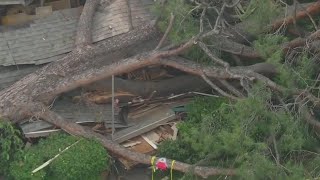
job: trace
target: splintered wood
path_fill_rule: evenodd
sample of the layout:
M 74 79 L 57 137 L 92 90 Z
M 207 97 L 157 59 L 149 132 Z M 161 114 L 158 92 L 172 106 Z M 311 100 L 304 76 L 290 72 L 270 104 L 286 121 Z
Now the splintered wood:
M 114 141 L 121 143 L 127 140 L 147 132 L 158 127 L 163 124 L 167 123 L 167 122 L 175 119 L 175 113 L 168 107 L 164 106 L 160 106 L 158 107 L 153 109 L 149 111 L 143 113 L 138 117 L 134 120 L 137 124 L 133 126 L 117 132 L 114 135 Z
M 153 130 L 136 137 L 133 138 L 121 144 L 122 145 L 127 148 L 133 151 L 150 155 L 154 155 L 155 154 L 159 144 L 165 140 L 170 139 L 172 139 L 174 135 L 174 131 L 172 130 L 170 125 L 163 125 Z M 126 169 L 130 169 L 139 163 L 133 162 L 135 161 L 130 161 L 120 157 L 118 159 L 123 165 Z M 174 124 L 176 123 L 172 123 L 170 124 Z
M 163 141 L 169 139 L 176 139 L 177 130 L 175 127 L 177 122 L 168 122 L 176 119 L 175 114 L 170 106 L 160 105 L 151 105 L 132 112 L 128 115 L 128 119 L 132 122 L 136 122 L 136 125 L 118 132 L 115 135 L 115 140 L 125 147 L 133 151 L 145 154 L 151 155 L 155 154 L 159 144 Z M 139 163 L 121 158 L 117 158 L 123 165 L 126 169 L 130 169 Z

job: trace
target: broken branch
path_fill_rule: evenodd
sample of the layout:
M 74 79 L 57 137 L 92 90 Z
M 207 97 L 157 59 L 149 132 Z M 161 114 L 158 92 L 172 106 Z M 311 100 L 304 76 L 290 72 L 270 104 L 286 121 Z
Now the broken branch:
M 165 32 L 165 33 L 159 43 L 155 49 L 156 50 L 160 49 L 167 38 L 173 26 L 174 19 L 175 17 L 173 13 L 171 13 L 169 24 Z
M 221 89 L 216 85 L 204 74 L 201 75 L 201 76 L 203 79 L 205 81 L 215 90 L 222 95 L 229 98 L 233 100 L 237 100 L 240 99 L 236 97 L 227 93 Z
M 201 49 L 210 57 L 210 59 L 226 68 L 229 68 L 229 64 L 226 62 L 225 62 L 219 58 L 213 55 L 213 54 L 203 42 L 199 41 L 198 44 Z
M 218 32 L 218 27 L 220 23 L 221 19 L 227 5 L 228 4 L 224 2 L 219 13 L 217 18 L 215 22 L 215 27 L 214 25 L 213 31 Z
M 280 26 L 284 25 L 288 26 L 287 25 L 291 24 L 296 20 L 302 19 L 308 16 L 309 15 L 314 15 L 320 13 L 320 1 L 316 1 L 318 2 L 313 3 L 310 5 L 305 9 L 301 11 L 297 12 L 295 17 L 291 16 L 289 16 L 283 19 L 275 21 L 272 25 L 272 30 L 277 30 Z
M 228 82 L 225 80 L 219 80 L 219 82 L 231 92 L 238 97 L 242 98 L 245 97 L 239 90 L 234 87 Z
M 76 37 L 76 41 L 75 43 L 77 47 L 79 47 L 87 45 L 92 44 L 92 38 L 91 27 L 92 21 L 95 11 L 95 10 L 98 5 L 100 1 L 101 0 L 87 0 L 82 11 L 78 24 L 78 28 Z

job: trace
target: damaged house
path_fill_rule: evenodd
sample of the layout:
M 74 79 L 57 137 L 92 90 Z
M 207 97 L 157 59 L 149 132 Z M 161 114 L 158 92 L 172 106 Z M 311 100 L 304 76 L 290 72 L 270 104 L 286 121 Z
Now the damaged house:
M 166 69 L 156 67 L 137 71 L 132 73 L 126 73 L 121 77 L 115 77 L 114 89 L 115 107 L 112 109 L 112 83 L 111 79 L 101 81 L 86 87 L 80 88 L 56 98 L 50 107 L 68 121 L 88 126 L 98 132 L 108 136 L 125 147 L 143 153 L 152 154 L 157 148 L 157 144 L 165 139 L 171 138 L 175 139 L 177 132 L 175 125 L 184 106 L 188 101 L 188 97 L 192 96 L 192 91 L 206 89 L 207 85 L 196 77 L 186 75 L 174 78 Z M 3 10 L 1 19 L 0 46 L 0 90 L 8 87 L 28 74 L 34 72 L 50 63 L 61 59 L 75 47 L 75 39 L 78 21 L 83 7 L 84 2 L 79 0 L 39 1 L 6 1 L 0 0 Z M 110 3 L 101 4 L 95 12 L 92 24 L 92 41 L 96 44 L 103 44 L 110 39 L 129 32 L 134 28 L 153 21 L 155 17 L 149 12 L 154 0 L 115 0 Z M 19 124 L 26 138 L 43 137 L 60 129 L 36 117 L 23 121 Z M 147 47 L 156 43 L 159 39 L 148 41 L 144 44 L 136 47 L 137 51 Z M 128 168 L 135 164 L 122 159 L 123 164 Z M 173 96 L 172 95 L 186 92 L 190 93 Z M 169 86 L 178 82 L 179 86 Z

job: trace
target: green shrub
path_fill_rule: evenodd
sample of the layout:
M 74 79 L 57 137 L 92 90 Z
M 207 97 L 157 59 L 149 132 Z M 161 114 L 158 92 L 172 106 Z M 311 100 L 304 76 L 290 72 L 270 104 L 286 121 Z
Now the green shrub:
M 275 65 L 279 65 L 283 59 L 283 55 L 281 45 L 289 40 L 285 37 L 280 35 L 267 34 L 267 35 L 258 36 L 260 37 L 255 41 L 253 43 L 254 48 L 255 48 L 263 58 L 267 60 L 267 62 L 271 63 Z
M 10 174 L 13 179 L 86 179 L 98 179 L 102 171 L 108 169 L 110 165 L 110 161 L 107 152 L 101 144 L 93 140 L 82 139 L 64 134 L 55 134 L 50 136 L 46 139 L 40 140 L 40 143 L 24 151 L 18 155 L 19 159 L 11 163 L 10 168 Z M 52 158 L 67 147 L 73 144 L 75 144 L 64 152 L 57 158 L 50 163 L 47 167 L 33 174 L 31 172 L 48 160 Z
M 175 22 L 169 34 L 169 38 L 171 42 L 177 44 L 189 39 L 193 36 L 199 32 L 199 19 L 195 16 L 198 16 L 198 12 L 200 8 L 196 8 L 191 4 L 184 0 L 171 0 L 167 1 L 165 6 L 161 5 L 161 1 L 157 1 L 157 3 L 152 7 L 152 12 L 159 17 L 158 26 L 163 33 L 167 28 L 169 24 L 170 14 L 173 13 L 175 17 Z
M 20 152 L 23 146 L 23 143 L 20 137 L 20 131 L 15 128 L 8 122 L 2 122 L 0 119 L 0 175 L 6 175 L 8 172 L 8 164 L 12 161 L 13 161 L 15 153 Z
M 245 8 L 245 13 L 241 15 L 241 19 L 243 22 L 246 31 L 253 34 L 257 34 L 261 33 L 263 29 L 267 29 L 265 28 L 272 23 L 281 13 L 281 7 L 279 2 L 277 1 L 256 0 L 250 0 L 250 1 L 249 5 Z

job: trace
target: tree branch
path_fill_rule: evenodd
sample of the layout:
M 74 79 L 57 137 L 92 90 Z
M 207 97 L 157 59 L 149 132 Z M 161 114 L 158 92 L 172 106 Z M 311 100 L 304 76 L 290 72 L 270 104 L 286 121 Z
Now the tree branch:
M 320 122 L 313 117 L 307 108 L 304 108 L 303 111 L 305 119 L 306 122 L 314 129 L 319 133 L 320 133 Z
M 199 41 L 198 44 L 199 46 L 210 58 L 212 60 L 218 64 L 219 64 L 226 68 L 229 68 L 229 64 L 226 62 L 225 62 L 221 59 L 213 55 L 213 54 L 203 42 Z
M 275 134 L 272 134 L 272 138 L 273 146 L 275 151 L 276 157 L 276 163 L 279 167 L 280 163 L 280 155 L 278 151 L 277 144 L 275 137 Z
M 200 17 L 200 31 L 199 29 L 200 33 L 203 33 L 204 25 L 203 24 L 203 20 L 206 13 L 207 8 L 205 7 L 204 7 Z
M 227 93 L 221 89 L 216 85 L 204 74 L 201 75 L 201 76 L 205 82 L 206 82 L 215 90 L 222 95 L 233 100 L 237 100 L 240 99 L 236 97 Z
M 173 14 L 174 13 L 171 13 L 169 24 L 165 32 L 165 33 L 159 43 L 155 49 L 156 50 L 160 49 L 167 38 L 173 26 L 173 24 L 175 17 Z
M 307 17 L 309 15 L 314 15 L 320 13 L 320 1 L 316 1 L 318 2 L 313 3 L 305 9 L 301 11 L 297 12 L 295 17 L 291 16 L 289 16 L 283 19 L 275 21 L 276 22 L 272 23 L 272 30 L 277 30 L 280 26 L 285 25 L 287 26 L 288 25 L 293 23 L 295 19 L 298 20 Z
M 224 2 L 219 13 L 217 18 L 215 22 L 215 27 L 214 25 L 213 31 L 218 32 L 219 32 L 218 27 L 219 25 L 224 12 L 227 5 L 228 4 Z
M 82 11 L 78 24 L 76 38 L 76 43 L 75 41 L 76 47 L 81 47 L 87 45 L 92 44 L 92 35 L 91 28 L 93 16 L 94 16 L 95 10 L 98 5 L 100 1 L 101 0 L 87 0 Z
M 238 97 L 243 98 L 245 97 L 241 92 L 234 87 L 228 82 L 225 80 L 219 80 L 219 82 L 231 92 Z
M 130 26 L 129 30 L 131 30 L 135 27 L 133 27 L 132 16 L 132 11 L 131 6 L 129 1 L 131 0 L 126 0 L 126 2 L 128 10 L 128 16 L 129 26 Z
M 320 30 L 318 30 L 314 32 L 306 38 L 300 38 L 300 37 L 293 40 L 282 45 L 283 49 L 284 54 L 285 53 L 289 51 L 291 49 L 293 49 L 300 46 L 305 46 L 306 44 L 306 43 L 315 41 L 319 39 L 320 37 Z
M 318 30 L 317 26 L 315 22 L 310 13 L 306 10 L 305 9 L 298 1 L 299 0 L 294 0 L 294 2 L 297 6 L 298 4 L 300 8 L 301 7 L 304 12 L 306 13 L 313 25 L 316 31 L 317 30 Z

